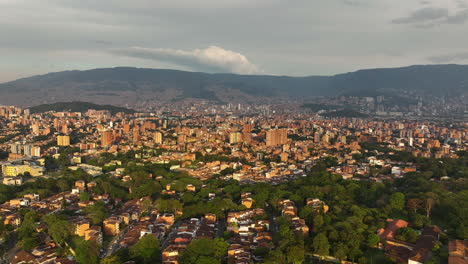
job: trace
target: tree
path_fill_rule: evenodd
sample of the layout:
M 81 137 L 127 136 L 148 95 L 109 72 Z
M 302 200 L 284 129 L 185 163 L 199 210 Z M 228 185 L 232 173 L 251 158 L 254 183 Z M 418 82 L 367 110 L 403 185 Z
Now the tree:
M 426 213 L 426 217 L 428 217 L 429 219 L 432 210 L 436 202 L 436 196 L 434 193 L 430 192 L 428 194 L 427 192 L 424 202 L 424 208 Z
M 405 196 L 404 194 L 400 192 L 395 192 L 397 193 L 393 193 L 390 197 L 390 204 L 391 208 L 399 210 L 402 210 L 405 204 Z
M 396 233 L 395 238 L 402 241 L 413 243 L 415 243 L 418 237 L 418 233 L 413 229 L 409 228 L 405 227 L 407 228 L 402 228 L 398 229 Z
M 151 209 L 152 205 L 152 200 L 150 199 L 144 199 L 141 204 L 141 208 L 143 212 L 147 212 Z
M 63 192 L 69 190 L 70 190 L 70 184 L 64 179 L 62 178 L 57 181 L 57 186 L 61 192 Z
M 334 256 L 340 260 L 342 260 L 346 259 L 347 255 L 348 248 L 343 243 L 339 243 L 336 248 L 334 255 Z
M 183 207 L 182 203 L 179 201 L 175 199 L 169 199 L 167 200 L 163 199 L 159 199 L 154 202 L 154 204 L 155 208 L 162 212 L 169 212 L 173 213 L 178 209 L 182 209 Z
M 91 224 L 94 225 L 102 223 L 105 218 L 107 218 L 107 212 L 104 203 L 100 202 L 96 203 L 96 204 L 86 207 L 84 211 L 90 220 Z
M 288 249 L 287 254 L 287 259 L 289 263 L 296 264 L 300 264 L 304 262 L 305 260 L 305 251 L 303 247 L 297 246 L 292 246 Z
M 43 217 L 43 220 L 46 222 L 48 230 L 49 235 L 52 237 L 55 242 L 62 245 L 72 236 L 73 232 L 73 227 L 71 223 L 55 214 L 51 214 Z
M 114 255 L 106 257 L 101 260 L 100 264 L 119 264 L 125 262 L 123 261 L 122 261 L 120 257 L 116 255 Z
M 367 246 L 370 247 L 376 247 L 377 245 L 380 241 L 380 237 L 377 235 L 372 233 L 372 234 L 369 235 L 367 239 Z
M 217 238 L 212 240 L 210 239 L 198 239 L 193 241 L 188 245 L 186 249 L 182 254 L 179 260 L 179 263 L 184 264 L 196 264 L 201 263 L 218 264 L 222 263 L 223 256 L 227 253 L 228 243 L 221 239 Z
M 23 248 L 27 250 L 27 249 L 23 247 L 32 245 L 34 240 L 37 240 L 37 232 L 35 232 L 35 223 L 39 220 L 39 216 L 37 212 L 35 211 L 29 211 L 28 209 L 24 215 L 24 217 L 23 221 L 20 226 L 17 230 L 18 237 L 20 240 L 24 240 L 22 244 Z
M 330 245 L 328 239 L 324 233 L 320 233 L 314 238 L 313 242 L 313 246 L 314 252 L 315 253 L 321 256 L 328 256 L 329 254 Z
M 150 196 L 155 197 L 160 194 L 161 190 L 161 186 L 156 182 L 151 181 L 146 183 L 132 187 L 132 192 L 131 196 L 134 198 L 140 198 L 146 196 Z
M 37 237 L 27 237 L 23 239 L 19 242 L 19 244 L 24 250 L 29 251 L 33 249 L 34 247 L 39 246 L 39 242 Z
M 50 156 L 46 156 L 45 159 L 45 168 L 49 171 L 53 171 L 58 169 L 59 168 L 59 164 L 58 164 L 57 160 Z
M 160 242 L 155 236 L 151 235 L 145 235 L 134 245 L 130 249 L 130 257 L 139 263 L 160 263 L 160 255 L 161 251 Z
M 91 197 L 89 193 L 86 192 L 82 192 L 80 195 L 80 201 L 89 201 Z
M 77 242 L 76 249 L 75 248 L 76 256 L 76 260 L 78 264 L 97 264 L 98 262 L 98 246 L 93 242 L 84 240 L 80 240 L 82 241 Z
M 287 259 L 284 253 L 280 249 L 276 249 L 276 250 L 271 251 L 269 255 L 267 257 L 264 262 L 266 264 L 288 264 Z
M 406 204 L 407 209 L 415 213 L 420 209 L 421 209 L 423 205 L 423 201 L 420 199 L 416 198 L 412 198 L 407 201 L 407 206 Z
M 324 221 L 323 216 L 319 214 L 318 214 L 313 217 L 313 230 L 314 232 L 318 232 L 321 226 L 322 227 L 324 223 Z
M 258 247 L 253 251 L 253 255 L 263 257 L 263 258 L 267 256 L 270 250 L 268 248 L 264 247 Z

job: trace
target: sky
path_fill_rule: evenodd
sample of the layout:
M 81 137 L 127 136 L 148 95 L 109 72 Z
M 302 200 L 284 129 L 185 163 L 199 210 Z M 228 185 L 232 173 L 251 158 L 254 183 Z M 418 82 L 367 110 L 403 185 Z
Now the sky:
M 468 64 L 468 0 L 220 0 L 0 0 L 0 83 L 23 77 L 51 72 L 123 66 L 176 69 L 193 71 L 302 76 L 311 75 L 330 75 L 367 68 L 407 66 L 417 64 Z

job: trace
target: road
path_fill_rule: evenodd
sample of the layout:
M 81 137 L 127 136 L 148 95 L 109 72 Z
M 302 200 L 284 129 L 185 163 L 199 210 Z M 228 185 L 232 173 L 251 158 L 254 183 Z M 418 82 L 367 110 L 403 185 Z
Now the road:
M 134 227 L 134 224 L 132 223 L 123 230 L 110 242 L 108 247 L 106 251 L 102 254 L 100 256 L 101 258 L 105 257 L 110 256 L 116 252 L 119 249 L 120 243 L 125 235 L 127 234 L 130 229 Z
M 224 236 L 224 232 L 226 229 L 226 220 L 224 219 L 222 220 L 218 220 L 216 226 L 216 234 L 215 236 L 219 238 L 225 237 Z
M 274 233 L 278 231 L 277 230 L 276 218 L 274 210 L 270 205 L 266 203 L 266 210 L 265 210 L 268 216 L 268 221 L 269 219 L 270 224 L 269 228 L 270 232 Z

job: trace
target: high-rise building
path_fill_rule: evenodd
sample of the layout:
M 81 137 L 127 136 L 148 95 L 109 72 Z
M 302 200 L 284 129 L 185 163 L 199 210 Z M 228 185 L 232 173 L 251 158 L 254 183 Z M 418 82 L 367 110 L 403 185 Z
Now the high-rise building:
M 245 132 L 250 133 L 252 130 L 252 126 L 253 128 L 252 124 L 247 124 L 249 123 L 243 125 L 243 132 Z
M 58 129 L 56 128 L 58 128 L 60 123 L 59 119 L 55 118 L 53 121 L 53 124 L 54 128 Z
M 229 142 L 230 144 L 234 144 L 238 143 L 242 141 L 242 134 L 239 132 L 233 132 L 235 133 L 230 133 Z
M 101 133 L 101 146 L 103 147 L 110 146 L 112 143 L 113 139 L 112 132 L 108 130 L 103 130 Z
M 162 134 L 161 132 L 155 132 L 154 135 L 154 143 L 157 144 L 162 144 L 163 141 Z
M 251 143 L 252 139 L 252 134 L 249 132 L 243 132 L 242 137 L 242 139 L 244 143 L 249 143 L 247 144 Z
M 24 146 L 23 144 L 24 155 L 27 156 L 32 156 L 32 148 L 33 146 L 29 144 L 25 144 Z
M 67 135 L 61 135 L 57 136 L 57 145 L 60 146 L 69 146 L 70 144 L 70 137 Z
M 342 135 L 340 138 L 341 143 L 343 144 L 347 144 L 347 140 L 346 136 Z
M 322 143 L 325 144 L 329 144 L 330 140 L 329 142 L 330 138 L 328 134 L 324 134 L 322 137 Z
M 31 126 L 32 132 L 35 134 L 39 134 L 39 124 L 37 123 L 33 123 Z
M 140 127 L 136 126 L 133 131 L 133 141 L 135 142 L 140 141 L 140 133 L 139 128 Z
M 31 152 L 31 156 L 36 157 L 40 157 L 41 153 L 41 149 L 40 146 L 33 146 Z
M 62 127 L 61 132 L 65 134 L 68 134 L 69 130 L 67 123 L 66 125 L 65 123 Z
M 266 145 L 269 146 L 275 146 L 285 144 L 287 143 L 287 129 L 273 129 L 269 131 L 268 131 L 266 135 Z
M 14 143 L 10 145 L 10 152 L 14 154 L 21 154 L 22 152 L 22 147 L 21 149 L 22 145 L 19 143 Z
M 321 138 L 321 133 L 317 132 L 315 132 L 314 137 L 314 143 L 319 143 Z

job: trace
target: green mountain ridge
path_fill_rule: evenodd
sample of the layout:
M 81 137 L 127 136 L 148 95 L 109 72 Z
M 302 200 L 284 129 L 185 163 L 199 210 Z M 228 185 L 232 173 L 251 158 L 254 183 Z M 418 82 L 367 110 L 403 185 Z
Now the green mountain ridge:
M 83 101 L 101 104 L 120 105 L 142 104 L 153 100 L 168 102 L 189 98 L 197 98 L 225 102 L 256 102 L 260 100 L 271 100 L 285 98 L 304 98 L 320 96 L 338 96 L 342 95 L 357 96 L 398 95 L 405 91 L 417 95 L 448 96 L 462 96 L 468 93 L 468 65 L 420 65 L 398 68 L 387 68 L 363 70 L 331 76 L 314 76 L 298 77 L 258 75 L 213 74 L 162 69 L 150 69 L 123 67 L 97 69 L 82 71 L 65 71 L 29 77 L 6 83 L 0 84 L 0 103 L 29 106 L 47 103 L 70 101 Z

